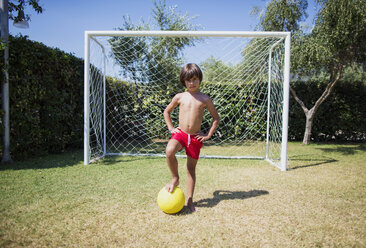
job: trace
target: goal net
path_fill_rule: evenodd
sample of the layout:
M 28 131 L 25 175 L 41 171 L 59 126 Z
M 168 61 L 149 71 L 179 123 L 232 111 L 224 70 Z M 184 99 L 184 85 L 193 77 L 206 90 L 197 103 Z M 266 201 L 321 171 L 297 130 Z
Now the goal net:
M 165 148 L 170 136 L 162 113 L 175 94 L 185 91 L 179 81 L 179 74 L 182 66 L 187 63 L 197 63 L 203 71 L 203 80 L 200 86 L 200 91 L 210 96 L 213 101 L 220 116 L 220 124 L 212 138 L 204 144 L 200 156 L 208 158 L 234 158 L 265 159 L 282 170 L 286 170 L 287 156 L 287 140 L 289 80 L 289 63 L 290 35 L 286 32 L 242 32 L 173 31 L 85 31 L 85 88 L 84 159 L 86 165 L 96 159 L 111 155 L 146 156 L 165 156 Z M 212 119 L 207 110 L 202 125 L 202 132 L 209 130 Z M 178 126 L 178 107 L 171 115 L 174 125 Z M 177 156 L 185 156 L 184 150 Z

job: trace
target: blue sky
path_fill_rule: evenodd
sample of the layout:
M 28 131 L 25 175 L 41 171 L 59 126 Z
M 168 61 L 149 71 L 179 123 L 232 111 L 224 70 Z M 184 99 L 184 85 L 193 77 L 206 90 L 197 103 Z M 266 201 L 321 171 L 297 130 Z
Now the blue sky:
M 29 14 L 31 18 L 29 29 L 19 29 L 13 26 L 13 22 L 9 21 L 9 32 L 13 35 L 21 34 L 29 36 L 29 39 L 41 42 L 50 47 L 56 47 L 64 51 L 74 54 L 75 56 L 83 58 L 84 46 L 84 30 L 112 30 L 122 25 L 123 16 L 128 14 L 134 23 L 137 23 L 142 17 L 147 23 L 152 16 L 153 0 L 73 0 L 40 0 L 40 4 L 44 9 L 44 13 L 38 14 L 30 8 L 25 9 L 26 14 Z M 269 0 L 180 0 L 167 0 L 167 6 L 177 5 L 178 12 L 183 13 L 187 13 L 191 16 L 197 16 L 191 23 L 201 25 L 201 30 L 236 30 L 249 31 L 253 30 L 258 22 L 256 18 L 249 14 L 254 6 L 258 6 L 263 9 Z M 307 22 L 310 24 L 313 18 L 314 6 L 314 0 L 309 0 L 309 7 L 308 9 L 309 17 Z

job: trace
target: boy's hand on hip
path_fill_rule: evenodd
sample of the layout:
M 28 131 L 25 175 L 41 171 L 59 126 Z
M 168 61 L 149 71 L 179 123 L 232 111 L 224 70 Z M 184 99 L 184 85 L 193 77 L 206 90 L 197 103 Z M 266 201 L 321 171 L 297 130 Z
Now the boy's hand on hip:
M 178 133 L 180 132 L 179 128 L 173 128 L 170 132 L 171 134 Z
M 203 142 L 208 140 L 211 138 L 206 134 L 201 133 L 197 135 L 196 134 L 196 139 L 201 142 L 203 143 Z

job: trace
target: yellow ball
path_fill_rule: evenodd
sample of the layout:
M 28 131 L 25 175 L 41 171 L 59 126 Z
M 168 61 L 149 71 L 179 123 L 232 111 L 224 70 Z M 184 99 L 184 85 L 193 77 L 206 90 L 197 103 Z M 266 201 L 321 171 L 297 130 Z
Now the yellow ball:
M 164 186 L 160 191 L 158 195 L 157 200 L 158 205 L 162 211 L 168 214 L 174 214 L 178 212 L 183 208 L 185 201 L 185 197 L 183 192 L 179 187 L 175 187 L 173 191 L 171 193 L 166 190 Z

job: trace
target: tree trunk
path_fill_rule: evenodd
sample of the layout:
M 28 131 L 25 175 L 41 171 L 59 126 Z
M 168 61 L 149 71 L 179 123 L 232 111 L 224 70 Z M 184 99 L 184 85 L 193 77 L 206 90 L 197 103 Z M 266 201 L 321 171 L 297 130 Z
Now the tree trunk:
M 338 65 L 338 67 L 333 70 L 331 76 L 330 80 L 324 91 L 317 101 L 315 103 L 313 107 L 309 110 L 305 105 L 301 99 L 297 96 L 295 91 L 291 86 L 290 89 L 291 93 L 304 111 L 306 117 L 305 134 L 304 132 L 303 144 L 306 145 L 310 143 L 312 124 L 315 114 L 320 105 L 325 101 L 333 90 L 336 84 L 339 80 L 341 78 L 342 72 L 342 65 Z
M 306 122 L 304 135 L 303 139 L 303 143 L 304 145 L 308 145 L 310 143 L 312 127 L 313 120 L 315 112 L 311 110 L 314 110 L 312 109 L 306 113 Z

